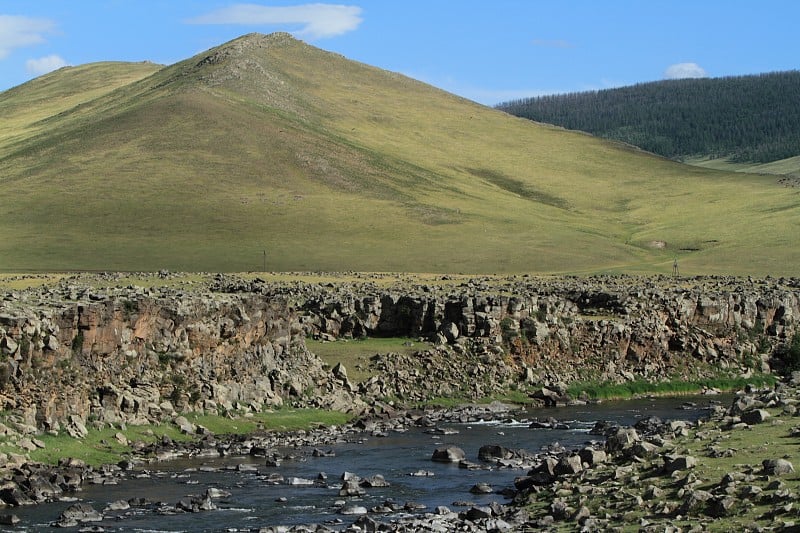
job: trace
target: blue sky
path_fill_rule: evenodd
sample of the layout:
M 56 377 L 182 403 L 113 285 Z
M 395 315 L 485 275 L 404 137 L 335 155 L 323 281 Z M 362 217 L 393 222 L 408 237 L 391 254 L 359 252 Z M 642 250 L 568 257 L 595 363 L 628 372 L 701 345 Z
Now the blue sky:
M 246 33 L 287 31 L 311 44 L 358 61 L 404 74 L 487 105 L 518 98 L 547 94 L 601 89 L 674 77 L 727 76 L 800 69 L 800 41 L 797 36 L 800 7 L 798 0 L 357 0 L 326 3 L 279 1 L 236 2 L 219 0 L 0 0 L 0 92 L 58 67 L 106 60 L 143 61 L 171 64 Z

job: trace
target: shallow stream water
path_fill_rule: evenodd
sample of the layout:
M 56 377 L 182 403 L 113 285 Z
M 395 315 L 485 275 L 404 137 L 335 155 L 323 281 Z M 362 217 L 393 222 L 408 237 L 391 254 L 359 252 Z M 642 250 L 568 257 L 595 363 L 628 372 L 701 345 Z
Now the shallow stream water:
M 515 415 L 515 420 L 552 417 L 569 425 L 570 429 L 530 429 L 527 423 L 508 420 L 465 424 L 450 423 L 437 426 L 454 431 L 449 435 L 432 435 L 416 428 L 382 437 L 364 435 L 356 442 L 321 448 L 336 453 L 331 457 L 313 457 L 310 450 L 286 449 L 298 459 L 285 461 L 278 467 L 266 467 L 264 458 L 234 457 L 182 459 L 146 465 L 137 470 L 144 477 L 122 481 L 116 485 L 87 485 L 75 495 L 101 512 L 112 501 L 144 498 L 173 505 L 189 494 L 201 495 L 210 487 L 230 492 L 230 496 L 215 500 L 218 509 L 211 511 L 162 515 L 149 508 L 105 513 L 106 520 L 90 524 L 111 532 L 248 531 L 274 525 L 321 523 L 334 527 L 350 525 L 357 517 L 338 514 L 341 502 L 372 508 L 390 500 L 402 505 L 409 501 L 422 504 L 430 511 L 443 504 L 458 512 L 457 501 L 484 505 L 493 501 L 509 503 L 499 492 L 513 486 L 513 479 L 526 473 L 522 469 L 469 470 L 430 461 L 433 450 L 442 444 L 452 444 L 464 449 L 469 461 L 480 463 L 477 456 L 480 446 L 492 444 L 535 452 L 556 441 L 568 449 L 581 447 L 585 442 L 602 438 L 587 433 L 596 421 L 602 420 L 631 425 L 644 416 L 654 415 L 666 420 L 695 420 L 703 416 L 712 402 L 726 402 L 728 398 L 712 397 L 662 398 L 599 403 L 594 405 L 532 409 Z M 12 531 L 50 531 L 50 526 L 71 503 L 58 502 L 33 507 L 8 509 L 22 520 Z M 390 487 L 366 489 L 364 497 L 344 498 L 338 495 L 343 472 L 355 473 L 362 478 L 380 474 L 390 483 Z M 313 480 L 323 472 L 328 476 L 328 486 L 298 486 L 269 483 L 266 478 L 271 473 Z M 470 488 L 478 482 L 490 483 L 495 492 L 487 495 L 470 494 Z M 253 465 L 255 471 L 244 471 L 233 468 L 241 464 Z M 410 476 L 419 470 L 432 472 L 433 476 Z M 380 520 L 391 520 L 396 514 L 374 516 Z

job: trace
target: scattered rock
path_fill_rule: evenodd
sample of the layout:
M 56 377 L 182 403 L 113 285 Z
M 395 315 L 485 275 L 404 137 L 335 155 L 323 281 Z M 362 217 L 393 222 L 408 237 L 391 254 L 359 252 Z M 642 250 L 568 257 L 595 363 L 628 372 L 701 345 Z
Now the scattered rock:
M 432 460 L 436 462 L 455 463 L 465 460 L 466 454 L 462 449 L 456 446 L 448 445 L 446 446 L 441 446 L 435 449 L 432 456 Z
M 763 469 L 765 474 L 770 475 L 780 476 L 795 472 L 792 462 L 785 459 L 780 458 L 778 459 L 767 459 L 762 462 Z

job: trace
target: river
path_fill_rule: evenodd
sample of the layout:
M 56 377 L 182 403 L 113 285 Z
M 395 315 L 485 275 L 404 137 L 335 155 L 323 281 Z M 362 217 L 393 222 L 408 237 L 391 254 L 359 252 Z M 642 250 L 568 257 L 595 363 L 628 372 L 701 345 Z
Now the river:
M 570 450 L 598 437 L 587 433 L 597 420 L 605 420 L 628 425 L 645 416 L 653 415 L 665 419 L 696 420 L 704 415 L 712 402 L 730 403 L 728 396 L 631 400 L 570 407 L 532 409 L 514 416 L 516 420 L 552 417 L 568 424 L 571 429 L 530 429 L 527 422 L 497 421 L 465 424 L 451 423 L 437 426 L 452 431 L 450 435 L 432 435 L 419 427 L 382 436 L 357 436 L 359 441 L 321 448 L 335 456 L 313 457 L 310 449 L 283 450 L 297 458 L 285 461 L 278 467 L 267 467 L 263 458 L 233 457 L 181 459 L 142 466 L 135 471 L 135 477 L 115 485 L 87 485 L 74 496 L 101 511 L 111 502 L 139 497 L 173 505 L 189 494 L 202 494 L 211 487 L 231 494 L 216 500 L 217 510 L 194 513 L 161 514 L 153 506 L 106 512 L 104 521 L 90 524 L 107 532 L 251 531 L 266 526 L 311 523 L 324 523 L 332 527 L 350 525 L 357 517 L 338 514 L 341 502 L 372 508 L 390 500 L 402 505 L 413 501 L 432 511 L 440 504 L 461 511 L 455 503 L 464 502 L 485 505 L 493 501 L 509 502 L 499 491 L 513 486 L 513 479 L 526 473 L 522 469 L 469 470 L 431 461 L 433 450 L 442 444 L 453 444 L 463 449 L 470 461 L 478 463 L 478 450 L 482 445 L 493 444 L 536 452 L 556 441 Z M 71 502 L 56 502 L 37 506 L 9 509 L 22 520 L 12 531 L 40 531 L 48 528 Z M 381 474 L 391 486 L 382 488 L 369 488 L 363 497 L 341 498 L 338 493 L 343 472 L 351 472 L 363 477 Z M 312 481 L 327 474 L 327 484 L 300 486 L 271 482 L 268 475 L 278 473 L 286 480 L 293 477 Z M 486 495 L 473 495 L 469 489 L 479 482 L 489 483 L 496 492 Z M 433 476 L 411 476 L 418 471 L 429 471 Z M 390 520 L 394 515 L 376 515 L 375 519 Z

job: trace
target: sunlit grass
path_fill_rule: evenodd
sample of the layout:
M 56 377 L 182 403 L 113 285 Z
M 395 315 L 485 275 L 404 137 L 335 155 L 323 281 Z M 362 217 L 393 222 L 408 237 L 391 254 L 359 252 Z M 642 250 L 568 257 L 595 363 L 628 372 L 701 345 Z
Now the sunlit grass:
M 359 383 L 375 375 L 374 371 L 369 368 L 370 358 L 378 354 L 394 353 L 407 355 L 431 347 L 428 343 L 412 339 L 399 337 L 383 338 L 372 337 L 361 339 L 339 340 L 328 342 L 311 339 L 306 339 L 306 345 L 310 351 L 317 355 L 328 367 L 332 368 L 338 363 L 344 365 L 351 383 Z
M 688 394 L 696 394 L 705 389 L 717 389 L 723 391 L 738 390 L 749 384 L 756 386 L 774 385 L 778 378 L 772 375 L 755 375 L 748 378 L 738 377 L 721 377 L 689 381 L 680 379 L 652 382 L 641 379 L 622 383 L 596 382 L 575 382 L 570 384 L 567 391 L 570 396 L 574 398 L 587 397 L 591 399 L 625 399 L 645 395 L 659 395 L 672 396 Z
M 32 460 L 55 465 L 62 458 L 74 458 L 82 460 L 91 465 L 114 464 L 131 454 L 130 443 L 138 441 L 144 443 L 160 442 L 164 436 L 174 441 L 188 441 L 197 436 L 183 435 L 177 426 L 170 424 L 153 424 L 138 426 L 129 426 L 123 429 L 108 427 L 100 429 L 92 428 L 84 439 L 74 438 L 63 432 L 57 435 L 44 434 L 37 437 L 45 446 L 32 451 L 28 454 Z M 287 408 L 273 411 L 265 411 L 247 416 L 242 413 L 236 416 L 191 413 L 184 416 L 191 422 L 204 427 L 216 435 L 242 435 L 262 431 L 289 431 L 313 429 L 319 427 L 341 425 L 349 421 L 352 416 L 345 413 L 315 409 L 295 409 Z M 6 442 L 0 442 L 0 451 L 22 454 L 22 450 Z M 124 443 L 116 438 L 118 434 L 123 436 L 128 443 Z
M 270 78 L 244 78 L 211 88 L 193 60 L 162 70 L 144 81 L 135 81 L 150 68 L 104 63 L 81 72 L 92 81 L 92 91 L 78 99 L 70 71 L 52 73 L 33 95 L 22 90 L 4 94 L 0 105 L 16 111 L 8 127 L 16 138 L 0 141 L 0 271 L 50 270 L 197 271 L 516 273 L 670 272 L 675 256 L 686 274 L 794 275 L 800 252 L 796 237 L 800 216 L 797 191 L 776 185 L 772 178 L 705 170 L 668 161 L 579 133 L 538 125 L 465 100 L 404 77 L 348 61 L 298 43 L 263 48 L 253 61 L 269 61 Z M 38 107 L 30 104 L 56 94 L 68 99 Z M 96 84 L 106 76 L 116 80 L 105 89 Z M 80 101 L 81 107 L 59 114 Z

